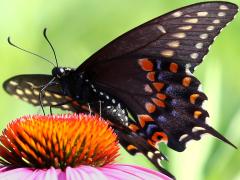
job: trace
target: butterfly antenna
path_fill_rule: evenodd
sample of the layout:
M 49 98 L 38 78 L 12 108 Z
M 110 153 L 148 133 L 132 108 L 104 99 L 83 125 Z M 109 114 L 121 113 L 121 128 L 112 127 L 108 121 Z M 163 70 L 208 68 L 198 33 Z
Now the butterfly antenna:
M 53 46 L 49 40 L 47 36 L 47 28 L 44 28 L 43 33 L 44 37 L 50 46 L 54 54 L 56 65 L 58 68 L 58 62 L 55 50 L 54 50 Z
M 48 62 L 54 66 L 55 68 L 55 66 L 52 62 L 45 58 L 37 54 L 22 48 L 12 43 L 10 38 L 9 36 L 7 40 L 10 45 L 16 48 L 28 53 L 38 57 Z

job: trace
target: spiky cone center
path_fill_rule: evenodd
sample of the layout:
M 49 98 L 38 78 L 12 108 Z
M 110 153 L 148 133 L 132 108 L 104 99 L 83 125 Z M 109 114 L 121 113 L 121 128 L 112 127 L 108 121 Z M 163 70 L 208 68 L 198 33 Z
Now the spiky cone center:
M 107 122 L 97 116 L 69 114 L 67 115 L 49 115 L 45 116 L 41 115 L 25 116 L 13 121 L 4 129 L 0 138 L 0 163 L 7 166 L 22 167 L 47 168 L 52 167 L 64 169 L 69 166 L 76 167 L 80 165 L 88 165 L 98 167 L 100 167 L 113 162 L 118 155 L 119 148 L 116 135 L 108 125 Z

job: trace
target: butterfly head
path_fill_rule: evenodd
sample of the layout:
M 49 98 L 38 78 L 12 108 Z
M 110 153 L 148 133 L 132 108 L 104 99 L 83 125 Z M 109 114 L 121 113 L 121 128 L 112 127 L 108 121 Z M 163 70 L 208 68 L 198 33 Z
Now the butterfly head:
M 73 72 L 73 69 L 65 67 L 54 67 L 52 70 L 52 75 L 57 78 L 60 79 L 65 76 L 67 76 L 72 70 Z

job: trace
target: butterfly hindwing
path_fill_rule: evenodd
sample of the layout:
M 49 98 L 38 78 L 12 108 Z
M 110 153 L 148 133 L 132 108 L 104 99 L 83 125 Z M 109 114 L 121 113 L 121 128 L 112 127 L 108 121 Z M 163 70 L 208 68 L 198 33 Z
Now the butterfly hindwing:
M 140 59 L 122 59 L 116 62 L 112 61 L 106 65 L 110 67 L 108 71 L 101 71 L 101 75 L 97 76 L 96 85 L 105 91 L 114 94 L 115 98 L 121 100 L 138 122 L 138 125 L 145 130 L 146 134 L 150 142 L 155 145 L 161 141 L 167 142 L 168 146 L 178 151 L 184 151 L 186 142 L 192 139 L 199 140 L 202 133 L 209 133 L 228 143 L 230 143 L 224 137 L 216 134 L 217 132 L 212 129 L 207 125 L 205 120 L 208 115 L 207 111 L 202 108 L 202 104 L 204 100 L 207 100 L 207 96 L 200 90 L 200 82 L 190 71 L 188 64 L 179 64 L 176 62 L 169 62 L 162 59 L 154 59 L 142 58 Z M 122 66 L 131 68 L 131 70 L 119 68 Z M 99 66 L 100 69 L 105 66 Z M 107 74 L 113 74 L 109 77 Z M 126 78 L 124 81 L 121 79 Z

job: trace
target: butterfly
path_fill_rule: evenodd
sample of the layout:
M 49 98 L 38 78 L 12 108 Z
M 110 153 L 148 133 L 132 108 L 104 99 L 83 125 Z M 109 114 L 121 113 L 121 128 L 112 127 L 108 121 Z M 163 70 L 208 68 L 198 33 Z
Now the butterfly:
M 5 81 L 3 87 L 8 93 L 36 106 L 48 106 L 61 108 L 70 111 L 81 113 L 87 113 L 91 112 L 99 114 L 109 122 L 117 134 L 121 145 L 132 155 L 139 152 L 143 154 L 162 172 L 173 178 L 171 174 L 160 165 L 161 161 L 167 158 L 158 150 L 158 144 L 163 141 L 169 147 L 177 151 L 184 151 L 189 140 L 199 140 L 202 134 L 208 133 L 235 147 L 232 143 L 206 123 L 206 119 L 210 114 L 201 106 L 207 97 L 200 87 L 200 82 L 193 74 L 195 67 L 201 63 L 210 46 L 223 27 L 233 19 L 238 10 L 237 5 L 227 2 L 202 2 L 178 9 L 158 17 L 135 28 L 117 38 L 95 53 L 76 69 L 55 66 L 52 71 L 52 75 L 34 74 L 17 75 Z

